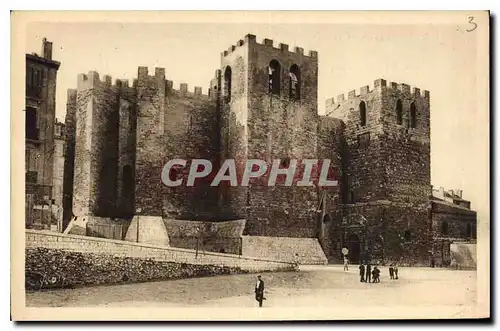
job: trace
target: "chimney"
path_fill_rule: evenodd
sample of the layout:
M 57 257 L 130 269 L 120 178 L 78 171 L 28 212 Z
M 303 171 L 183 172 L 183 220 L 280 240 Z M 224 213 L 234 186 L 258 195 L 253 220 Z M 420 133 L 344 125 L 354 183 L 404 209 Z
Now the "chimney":
M 50 60 L 52 60 L 52 42 L 47 41 L 47 39 L 45 38 L 43 38 L 42 45 L 42 51 L 41 53 L 43 58 Z
M 455 195 L 461 198 L 462 198 L 462 190 L 456 189 L 455 188 L 454 193 Z

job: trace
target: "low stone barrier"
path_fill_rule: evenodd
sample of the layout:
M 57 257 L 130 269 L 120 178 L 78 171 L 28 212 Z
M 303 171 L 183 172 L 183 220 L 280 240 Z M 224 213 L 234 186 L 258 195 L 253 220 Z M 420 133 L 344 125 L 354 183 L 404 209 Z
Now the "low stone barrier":
M 295 270 L 294 265 L 290 263 L 221 253 L 207 252 L 178 248 L 149 245 L 118 240 L 63 234 L 45 231 L 26 230 L 26 272 L 40 274 L 36 277 L 46 277 L 50 281 L 51 277 L 66 278 L 66 285 L 110 284 L 120 282 L 134 282 L 178 278 L 210 276 L 223 274 Z
M 198 265 L 182 263 L 159 261 L 148 259 L 121 257 L 105 254 L 82 253 L 58 249 L 38 248 L 28 248 L 26 252 L 25 274 L 26 282 L 26 289 L 31 290 L 46 288 L 59 288 L 83 286 L 152 281 L 186 278 L 248 273 L 237 267 L 233 267 L 210 265 Z

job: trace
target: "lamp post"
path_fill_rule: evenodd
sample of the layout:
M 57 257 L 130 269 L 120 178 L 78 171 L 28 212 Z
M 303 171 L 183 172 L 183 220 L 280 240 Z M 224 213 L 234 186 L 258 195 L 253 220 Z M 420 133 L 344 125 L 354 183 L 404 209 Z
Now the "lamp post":
M 140 214 L 142 212 L 142 208 L 138 207 L 140 208 L 136 208 L 137 223 L 136 234 L 136 241 L 138 244 L 139 240 L 139 233 L 140 223 L 139 225 L 140 220 L 140 216 L 137 214 Z
M 196 227 L 196 248 L 195 259 L 197 259 L 199 246 L 199 227 Z

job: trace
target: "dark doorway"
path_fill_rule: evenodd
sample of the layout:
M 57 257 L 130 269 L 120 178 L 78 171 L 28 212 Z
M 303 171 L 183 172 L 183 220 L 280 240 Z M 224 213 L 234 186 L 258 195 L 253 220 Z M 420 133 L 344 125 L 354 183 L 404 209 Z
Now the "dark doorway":
M 355 234 L 351 234 L 347 236 L 345 245 L 348 249 L 349 250 L 348 257 L 350 263 L 353 264 L 358 264 L 360 261 L 360 255 L 361 245 L 359 237 Z

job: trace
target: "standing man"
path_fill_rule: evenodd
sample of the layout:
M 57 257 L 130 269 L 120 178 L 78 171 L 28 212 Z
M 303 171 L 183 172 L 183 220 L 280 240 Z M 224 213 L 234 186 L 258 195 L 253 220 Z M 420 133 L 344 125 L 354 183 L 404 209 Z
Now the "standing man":
M 366 277 L 365 282 L 371 283 L 371 270 L 372 272 L 370 261 L 367 262 L 366 271 Z
M 255 288 L 255 298 L 259 303 L 259 307 L 262 307 L 262 303 L 265 298 L 264 297 L 264 283 L 262 280 L 260 275 L 258 275 L 258 279 Z
M 360 273 L 360 282 L 365 282 L 364 275 L 365 277 L 365 267 L 363 263 L 364 262 L 361 262 L 359 267 Z

